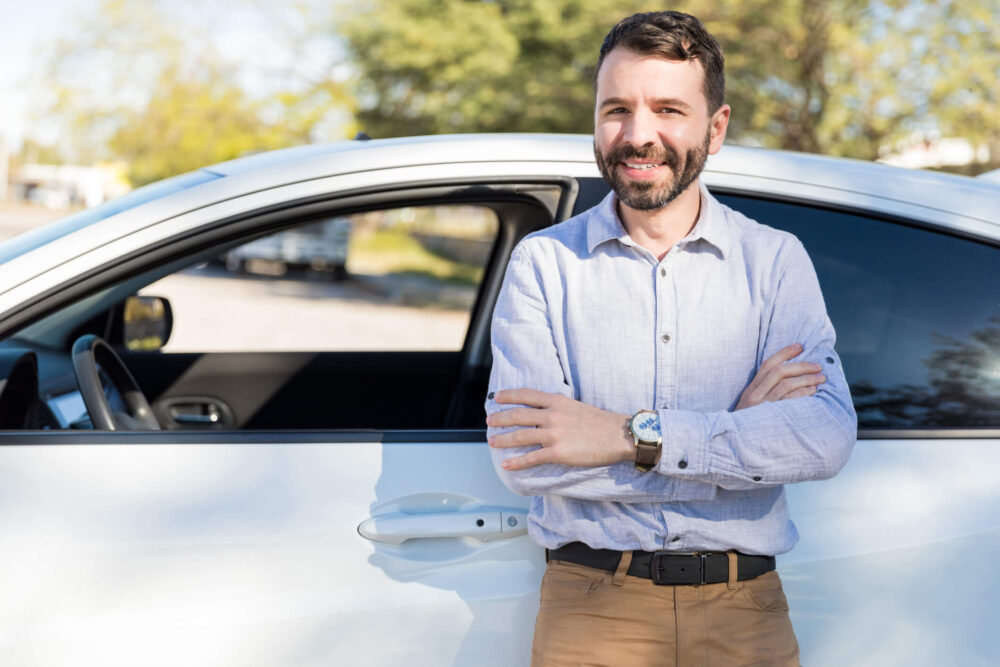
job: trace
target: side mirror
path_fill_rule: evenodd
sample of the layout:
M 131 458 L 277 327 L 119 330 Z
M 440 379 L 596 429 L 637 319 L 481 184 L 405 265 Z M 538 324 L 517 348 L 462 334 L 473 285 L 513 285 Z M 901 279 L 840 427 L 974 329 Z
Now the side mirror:
M 153 296 L 140 296 L 132 295 L 125 300 L 123 311 L 123 341 L 126 348 L 131 351 L 153 351 L 162 348 L 168 341 L 172 328 L 172 310 L 169 302 L 166 298 Z

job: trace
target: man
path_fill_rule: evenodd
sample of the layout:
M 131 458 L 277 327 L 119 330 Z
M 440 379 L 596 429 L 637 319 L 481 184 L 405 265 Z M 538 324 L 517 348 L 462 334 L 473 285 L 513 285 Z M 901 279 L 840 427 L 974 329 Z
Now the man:
M 512 255 L 492 323 L 494 360 L 487 403 L 489 440 L 501 479 L 514 491 L 532 496 L 528 534 L 549 550 L 533 649 L 533 664 L 708 665 L 798 665 L 798 650 L 773 556 L 790 550 L 798 538 L 785 501 L 783 484 L 832 477 L 845 464 L 855 441 L 856 419 L 813 267 L 800 243 L 791 235 L 756 223 L 716 201 L 698 181 L 706 158 L 722 147 L 730 114 L 724 99 L 723 55 L 717 42 L 694 17 L 672 11 L 630 16 L 612 29 L 601 48 L 595 79 L 595 157 L 613 192 L 593 210 L 522 240 Z

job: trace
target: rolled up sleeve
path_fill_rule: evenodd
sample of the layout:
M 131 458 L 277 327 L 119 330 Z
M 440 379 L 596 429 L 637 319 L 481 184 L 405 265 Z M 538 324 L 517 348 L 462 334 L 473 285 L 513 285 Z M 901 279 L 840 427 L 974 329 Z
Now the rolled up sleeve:
M 857 419 L 840 360 L 834 349 L 835 333 L 827 314 L 814 268 L 800 241 L 791 238 L 783 249 L 771 313 L 767 320 L 760 359 L 766 359 L 791 342 L 803 343 L 803 353 L 794 361 L 810 361 L 820 365 L 826 380 L 812 396 L 766 403 L 736 412 L 721 411 L 704 413 L 682 410 L 660 410 L 664 442 L 663 455 L 655 470 L 664 476 L 708 482 L 727 489 L 746 489 L 833 477 L 846 463 L 856 441 Z

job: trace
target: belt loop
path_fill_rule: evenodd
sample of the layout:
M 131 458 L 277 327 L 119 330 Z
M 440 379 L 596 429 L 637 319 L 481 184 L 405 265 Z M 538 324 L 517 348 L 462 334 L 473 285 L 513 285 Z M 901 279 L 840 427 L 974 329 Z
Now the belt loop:
M 730 590 L 735 590 L 738 586 L 738 557 L 736 552 L 732 551 L 727 552 L 729 569 L 727 587 Z
M 612 583 L 617 586 L 623 586 L 625 581 L 626 576 L 632 560 L 633 553 L 630 549 L 629 551 L 623 551 L 620 562 L 612 578 Z

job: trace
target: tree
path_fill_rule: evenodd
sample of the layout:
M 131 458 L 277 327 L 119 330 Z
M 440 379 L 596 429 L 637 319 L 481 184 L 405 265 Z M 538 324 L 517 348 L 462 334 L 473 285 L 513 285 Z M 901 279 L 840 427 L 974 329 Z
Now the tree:
M 60 153 L 69 161 L 123 160 L 130 163 L 129 177 L 134 186 L 247 153 L 309 142 L 322 136 L 332 114 L 350 115 L 351 99 L 327 67 L 318 74 L 298 65 L 308 61 L 306 50 L 318 39 L 330 40 L 329 28 L 320 29 L 307 18 L 315 8 L 296 4 L 265 12 L 250 1 L 226 6 L 226 18 L 233 18 L 239 6 L 266 23 L 269 34 L 267 65 L 247 65 L 225 54 L 212 30 L 212 20 L 195 0 L 137 2 L 104 0 L 98 13 L 78 16 L 72 33 L 53 42 L 43 58 L 44 70 L 40 82 L 39 116 L 51 119 L 60 131 Z
M 168 74 L 156 89 L 150 102 L 139 110 L 122 112 L 118 128 L 108 141 L 108 147 L 114 156 L 128 163 L 127 175 L 132 185 L 137 186 L 249 153 L 302 143 L 302 139 L 280 123 L 267 123 L 261 119 L 260 103 L 250 100 L 241 89 L 224 81 L 189 79 L 185 81 Z
M 723 44 L 727 60 L 727 99 L 734 107 L 730 136 L 732 140 L 790 149 L 875 158 L 883 146 L 929 131 L 995 142 L 999 126 L 996 79 L 1000 73 L 1000 0 L 969 3 L 909 0 L 677 0 L 672 8 L 698 15 Z M 662 8 L 659 4 L 624 0 L 374 0 L 346 17 L 339 26 L 358 67 L 359 123 L 374 136 L 465 131 L 592 131 L 592 76 L 599 46 L 610 25 L 631 12 Z

